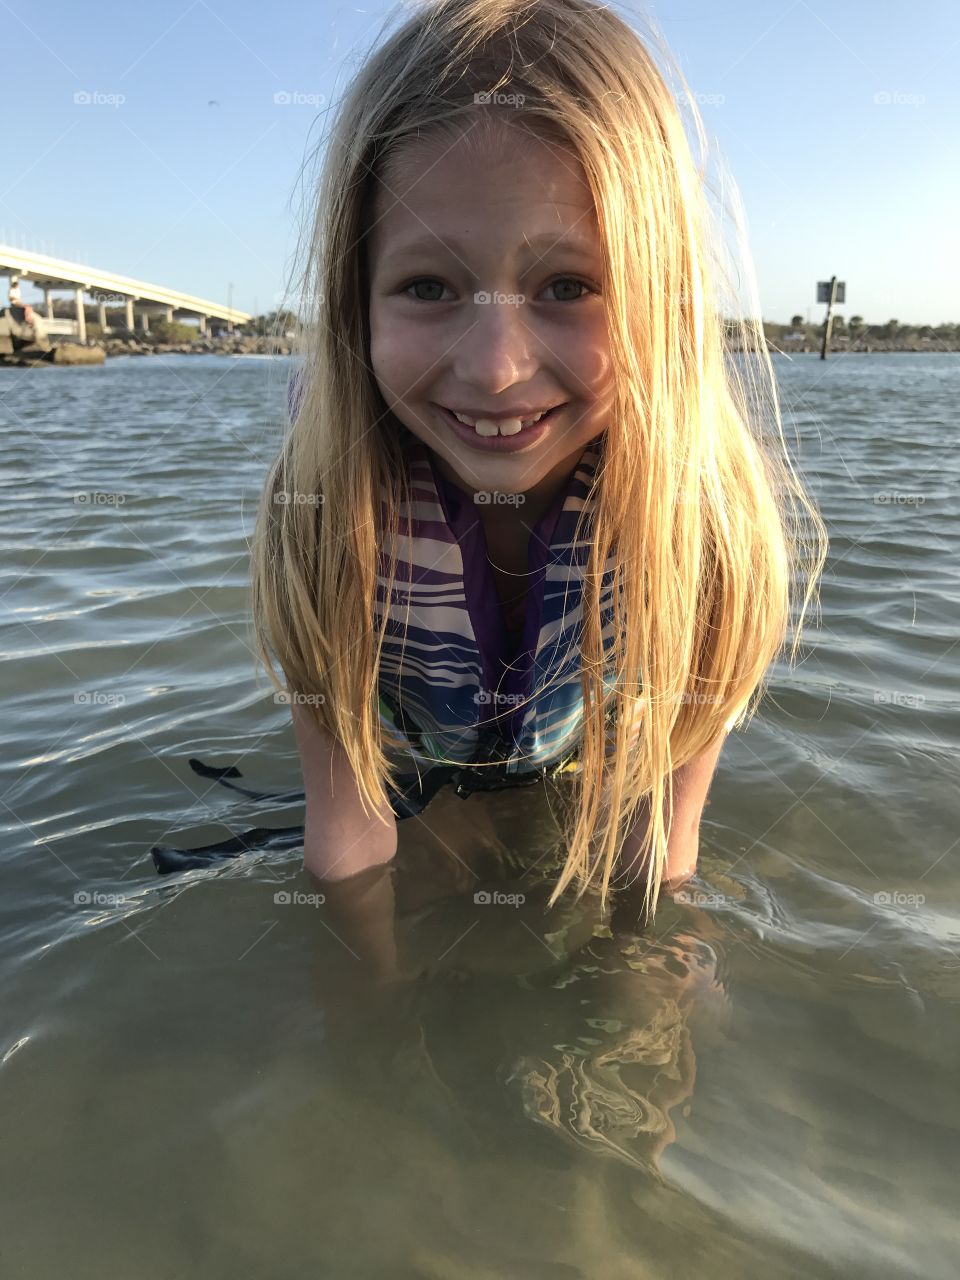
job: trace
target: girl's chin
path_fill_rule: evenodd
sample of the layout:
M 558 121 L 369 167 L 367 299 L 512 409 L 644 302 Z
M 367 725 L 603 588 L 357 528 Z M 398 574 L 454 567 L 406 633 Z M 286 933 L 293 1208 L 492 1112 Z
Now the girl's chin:
M 552 468 L 541 459 L 525 458 L 509 454 L 480 456 L 455 448 L 441 452 L 431 446 L 444 476 L 469 493 L 491 491 L 501 494 L 521 494 L 536 487 L 549 473 Z

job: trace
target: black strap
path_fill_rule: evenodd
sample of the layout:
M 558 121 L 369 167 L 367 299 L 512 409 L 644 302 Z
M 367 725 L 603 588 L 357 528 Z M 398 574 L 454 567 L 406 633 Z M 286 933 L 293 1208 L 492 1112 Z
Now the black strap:
M 518 773 L 508 773 L 506 767 L 512 748 L 495 726 L 487 725 L 482 727 L 471 762 L 463 765 L 436 765 L 422 773 L 398 774 L 395 786 L 387 788 L 388 798 L 397 820 L 401 820 L 421 814 L 442 787 L 451 782 L 457 795 L 464 799 L 478 790 L 486 792 L 533 785 L 555 774 L 577 756 L 575 750 L 558 763 Z M 212 865 L 258 849 L 295 847 L 304 841 L 303 825 L 283 828 L 254 828 L 240 835 L 202 847 L 187 849 L 164 845 L 153 846 L 150 852 L 159 875 Z M 266 792 L 236 784 L 243 775 L 237 767 L 216 767 L 191 757 L 189 764 L 195 773 L 251 798 L 295 803 L 304 799 L 304 791 Z M 406 720 L 411 739 L 420 745 L 420 732 Z

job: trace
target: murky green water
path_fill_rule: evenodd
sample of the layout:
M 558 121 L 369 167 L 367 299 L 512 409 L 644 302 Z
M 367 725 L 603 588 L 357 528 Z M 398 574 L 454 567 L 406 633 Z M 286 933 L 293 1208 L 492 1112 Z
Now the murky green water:
M 189 757 L 239 767 L 253 788 L 283 793 L 301 785 L 289 714 L 254 677 L 247 612 L 247 539 L 282 405 L 285 362 L 194 357 L 116 361 L 99 370 L 0 370 L 3 704 L 0 1094 L 2 1109 L 0 1240 L 5 1277 L 116 1277 L 490 1277 L 945 1277 L 958 1273 L 955 1207 L 960 926 L 957 913 L 960 600 L 957 425 L 960 357 L 899 355 L 777 361 L 785 405 L 833 539 L 820 627 L 797 670 L 777 669 L 763 713 L 725 748 L 704 820 L 699 875 L 641 931 L 626 902 L 604 920 L 592 900 L 543 913 L 551 875 L 549 796 L 525 791 L 434 802 L 435 837 L 404 822 L 396 871 L 364 878 L 356 894 L 317 905 L 298 849 L 264 850 L 210 870 L 159 879 L 148 854 L 152 843 L 200 845 L 255 826 L 298 824 L 301 806 L 253 802 L 191 772 Z M 362 957 L 396 967 L 402 980 L 376 986 Z M 482 893 L 523 896 L 524 902 L 474 900 Z

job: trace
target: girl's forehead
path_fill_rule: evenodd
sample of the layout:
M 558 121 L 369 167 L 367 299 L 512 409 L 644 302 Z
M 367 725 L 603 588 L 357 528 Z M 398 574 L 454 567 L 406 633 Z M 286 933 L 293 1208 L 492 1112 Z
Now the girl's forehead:
M 372 238 L 378 246 L 413 233 L 437 232 L 447 223 L 483 231 L 486 240 L 499 229 L 511 233 L 521 226 L 530 236 L 571 233 L 581 248 L 589 250 L 596 242 L 594 202 L 582 168 L 573 150 L 548 143 L 515 128 L 477 136 L 445 136 L 416 140 L 393 157 L 382 182 L 375 187 L 375 215 Z
M 541 137 L 529 129 L 505 124 L 467 124 L 454 130 L 442 129 L 406 142 L 392 155 L 385 168 L 385 179 L 394 189 L 397 182 L 420 185 L 439 170 L 435 183 L 444 181 L 453 171 L 461 176 L 488 175 L 492 172 L 521 176 L 533 170 L 539 176 L 567 177 L 576 182 L 585 181 L 581 165 L 573 149 L 568 145 Z

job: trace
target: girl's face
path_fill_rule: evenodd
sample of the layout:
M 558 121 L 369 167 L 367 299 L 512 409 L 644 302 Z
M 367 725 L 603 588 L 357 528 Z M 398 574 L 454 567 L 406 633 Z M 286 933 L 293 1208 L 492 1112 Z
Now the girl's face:
M 591 194 L 578 161 L 570 152 L 508 126 L 479 143 L 432 139 L 409 147 L 386 185 L 378 186 L 368 247 L 372 366 L 380 391 L 393 414 L 439 456 L 444 473 L 467 489 L 517 493 L 549 488 L 570 473 L 585 446 L 605 429 L 613 390 L 601 288 L 601 246 Z M 458 422 L 455 412 L 481 423 L 481 432 Z M 544 410 L 552 411 L 537 425 L 527 419 Z

